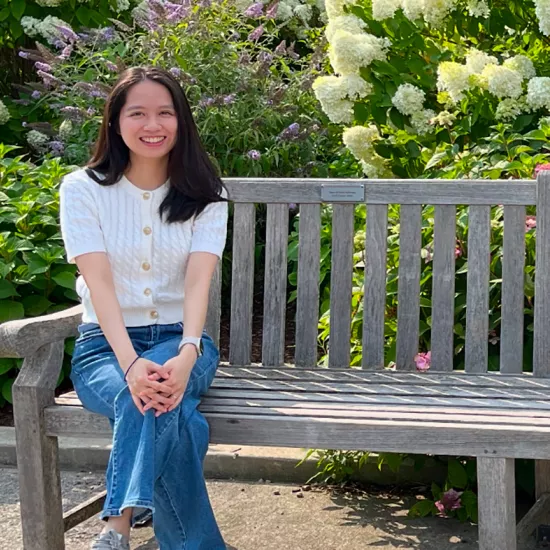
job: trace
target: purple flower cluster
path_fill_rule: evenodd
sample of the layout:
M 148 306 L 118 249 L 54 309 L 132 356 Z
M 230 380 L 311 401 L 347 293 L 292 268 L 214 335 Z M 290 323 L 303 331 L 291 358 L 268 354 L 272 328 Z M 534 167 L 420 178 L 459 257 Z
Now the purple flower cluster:
M 65 118 L 78 122 L 83 120 L 86 116 L 86 113 L 81 109 L 77 107 L 71 106 L 66 106 L 60 109 L 63 114 L 64 114 Z
M 244 16 L 251 18 L 258 18 L 262 16 L 263 14 L 263 10 L 264 8 L 262 3 L 260 2 L 256 2 L 248 7 L 244 12 Z
M 64 151 L 64 146 L 63 142 L 58 140 L 54 140 L 49 143 L 49 146 L 52 152 L 53 153 L 57 156 L 59 156 L 63 155 Z
M 248 151 L 247 156 L 250 159 L 256 161 L 260 159 L 261 157 L 261 153 L 258 151 L 253 149 L 253 150 Z
M 299 137 L 300 131 L 300 124 L 295 122 L 291 124 L 286 128 L 279 134 L 279 138 L 286 141 L 295 139 Z
M 52 68 L 49 64 L 41 62 L 36 62 L 35 64 L 35 68 L 38 70 L 43 71 L 49 73 L 51 72 Z
M 113 72 L 118 72 L 118 68 L 116 64 L 110 61 L 106 61 L 106 65 L 107 69 Z
M 41 95 L 41 94 L 38 90 L 34 90 L 31 95 L 32 99 L 36 99 L 34 100 L 40 99 Z
M 182 72 L 180 68 L 178 67 L 173 67 L 169 69 L 169 71 L 174 77 L 178 78 L 180 77 Z
M 248 35 L 248 40 L 252 42 L 254 42 L 258 40 L 263 35 L 265 30 L 263 25 L 260 25 L 253 31 Z

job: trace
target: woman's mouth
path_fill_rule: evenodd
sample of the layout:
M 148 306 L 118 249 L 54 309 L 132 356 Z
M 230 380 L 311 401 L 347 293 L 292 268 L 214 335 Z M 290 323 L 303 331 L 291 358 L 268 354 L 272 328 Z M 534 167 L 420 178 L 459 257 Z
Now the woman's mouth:
M 161 145 L 165 142 L 166 138 L 166 136 L 154 136 L 150 137 L 143 137 L 139 138 L 141 142 L 143 142 L 146 146 L 151 147 L 157 147 Z

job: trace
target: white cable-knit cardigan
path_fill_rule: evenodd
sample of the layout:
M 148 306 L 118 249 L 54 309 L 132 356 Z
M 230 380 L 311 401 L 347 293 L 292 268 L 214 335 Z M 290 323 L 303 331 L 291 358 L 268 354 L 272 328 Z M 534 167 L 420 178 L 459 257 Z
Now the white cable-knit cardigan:
M 113 186 L 102 186 L 93 181 L 83 169 L 65 176 L 60 188 L 60 217 L 62 234 L 69 262 L 74 263 L 76 256 L 92 252 L 106 252 L 110 262 L 117 296 L 127 327 L 181 322 L 183 317 L 184 279 L 190 253 L 199 251 L 211 253 L 221 257 L 225 245 L 228 209 L 227 202 L 212 203 L 198 216 L 186 222 L 169 224 L 161 220 L 158 209 L 168 190 L 169 182 L 154 191 L 145 191 L 135 186 L 125 176 Z M 83 322 L 98 322 L 91 302 L 89 290 L 82 276 L 77 279 L 76 289 L 84 307 Z

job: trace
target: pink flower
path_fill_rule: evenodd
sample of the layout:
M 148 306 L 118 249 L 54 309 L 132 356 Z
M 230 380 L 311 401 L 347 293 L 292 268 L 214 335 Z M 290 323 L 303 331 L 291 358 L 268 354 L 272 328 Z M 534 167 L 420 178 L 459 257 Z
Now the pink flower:
M 532 229 L 536 228 L 536 216 L 532 215 L 528 215 L 527 217 L 526 215 L 525 226 L 525 231 L 527 232 L 531 230 Z
M 537 177 L 540 172 L 543 171 L 549 171 L 550 169 L 550 163 L 545 163 L 547 164 L 540 164 L 536 166 L 535 171 L 535 177 Z
M 266 13 L 266 17 L 270 19 L 275 19 L 276 16 L 278 11 L 279 0 L 277 0 L 270 5 Z
M 417 370 L 421 372 L 426 372 L 430 368 L 431 364 L 431 351 L 424 353 L 418 353 L 415 357 L 414 362 L 415 360 Z
M 250 41 L 256 41 L 262 36 L 264 32 L 264 28 L 263 25 L 261 25 L 258 27 L 253 31 L 249 34 L 248 39 Z
M 435 505 L 439 511 L 441 515 L 445 515 L 449 511 L 460 509 L 462 507 L 461 498 L 462 492 L 458 492 L 454 489 L 450 489 L 444 493 L 439 501 L 435 502 Z
M 461 256 L 462 255 L 462 251 L 460 247 L 458 246 L 456 246 L 455 251 L 455 258 L 457 258 Z

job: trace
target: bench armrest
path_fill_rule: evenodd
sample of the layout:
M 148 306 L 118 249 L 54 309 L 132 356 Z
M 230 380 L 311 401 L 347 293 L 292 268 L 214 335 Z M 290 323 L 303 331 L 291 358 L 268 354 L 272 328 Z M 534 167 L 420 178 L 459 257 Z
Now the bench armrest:
M 37 350 L 48 344 L 64 340 L 69 337 L 78 335 L 77 327 L 81 322 L 83 307 L 81 305 L 48 315 L 12 321 L 0 324 L 0 357 L 17 358 L 29 357 L 35 354 Z

